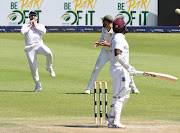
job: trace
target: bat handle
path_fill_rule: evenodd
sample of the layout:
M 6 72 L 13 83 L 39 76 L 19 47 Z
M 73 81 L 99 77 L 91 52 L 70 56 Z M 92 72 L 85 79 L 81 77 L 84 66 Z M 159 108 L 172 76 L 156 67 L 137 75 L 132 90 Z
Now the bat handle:
M 143 75 L 145 73 L 142 71 L 136 71 L 137 74 L 139 74 Z

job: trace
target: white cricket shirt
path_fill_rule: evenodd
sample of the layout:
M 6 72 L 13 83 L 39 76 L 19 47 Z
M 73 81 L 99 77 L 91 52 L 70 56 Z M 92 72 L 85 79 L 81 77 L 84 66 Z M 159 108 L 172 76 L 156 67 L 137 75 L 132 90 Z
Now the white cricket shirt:
M 112 40 L 114 34 L 113 29 L 114 28 L 109 29 L 111 30 L 109 31 L 105 28 L 103 26 L 101 36 L 99 41 L 102 42 L 105 38 L 106 40 L 106 42 L 111 44 L 111 40 Z M 110 47 L 106 46 L 104 46 L 104 47 L 106 51 L 110 51 Z
M 29 45 L 31 45 L 35 43 L 43 43 L 42 37 L 43 36 L 41 35 L 46 33 L 46 29 L 44 25 L 42 24 L 37 24 L 37 26 L 35 27 L 29 28 L 29 25 L 31 24 L 23 24 L 22 29 L 21 27 L 21 32 L 24 36 L 25 34 L 25 40 L 26 46 Z
M 121 33 L 114 33 L 114 36 L 111 43 L 111 48 L 110 46 L 111 50 L 111 55 L 110 62 L 112 66 L 122 66 L 117 60 L 116 62 L 115 55 L 115 49 L 118 49 L 122 51 L 122 56 L 125 58 L 126 62 L 130 63 L 129 62 L 129 46 L 126 40 L 124 35 Z

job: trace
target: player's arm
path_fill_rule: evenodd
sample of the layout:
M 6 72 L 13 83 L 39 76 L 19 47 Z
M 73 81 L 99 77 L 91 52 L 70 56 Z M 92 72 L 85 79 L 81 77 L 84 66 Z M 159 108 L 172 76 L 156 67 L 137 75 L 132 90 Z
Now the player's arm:
M 104 31 L 103 33 L 104 28 L 103 27 L 101 34 L 101 36 L 98 42 L 95 42 L 94 45 L 95 48 L 99 46 L 100 45 L 101 45 L 102 40 L 103 42 L 104 36 Z
M 94 48 L 98 47 L 99 46 L 101 42 L 99 41 L 100 42 L 95 42 L 94 44 Z
M 34 25 L 35 29 L 42 34 L 45 34 L 46 33 L 46 29 L 44 25 L 42 24 L 37 24 L 35 21 Z
M 125 59 L 124 57 L 123 59 L 122 52 L 120 49 L 115 49 L 115 55 L 116 61 L 118 61 L 127 71 L 130 67 L 130 66 Z
M 32 23 L 29 24 L 31 25 L 24 24 L 21 29 L 21 34 L 25 35 L 26 34 L 28 33 L 30 28 L 32 27 Z
M 117 61 L 129 72 L 131 76 L 136 76 L 136 72 L 135 68 L 129 65 L 129 64 L 122 55 L 122 50 L 118 49 L 115 49 L 115 55 L 116 61 Z
M 102 42 L 100 44 L 101 46 L 105 46 L 110 47 L 111 44 L 109 42 L 108 44 L 105 38 L 104 38 Z

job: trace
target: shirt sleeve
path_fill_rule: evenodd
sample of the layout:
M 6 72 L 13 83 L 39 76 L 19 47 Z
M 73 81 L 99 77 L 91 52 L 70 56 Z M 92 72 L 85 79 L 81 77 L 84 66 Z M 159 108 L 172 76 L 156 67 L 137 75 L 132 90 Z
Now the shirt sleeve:
M 21 34 L 23 34 L 24 35 L 28 33 L 29 29 L 28 25 L 24 24 L 21 29 Z
M 120 39 L 118 39 L 116 40 L 115 49 L 118 49 L 122 51 L 124 50 L 124 47 Z
M 42 34 L 45 34 L 46 33 L 46 29 L 44 25 L 40 24 L 38 24 L 37 23 L 36 30 Z

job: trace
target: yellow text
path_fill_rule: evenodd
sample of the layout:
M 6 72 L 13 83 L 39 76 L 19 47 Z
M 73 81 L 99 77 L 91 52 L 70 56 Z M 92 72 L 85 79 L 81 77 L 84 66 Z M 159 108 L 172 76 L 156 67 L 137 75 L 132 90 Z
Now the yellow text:
M 141 8 L 142 10 L 143 6 L 145 10 L 147 10 L 151 1 L 152 0 L 129 0 L 125 3 L 129 3 L 128 11 L 129 13 L 131 9 L 136 9 L 134 8 L 138 9 Z
M 33 5 L 33 7 L 37 7 L 39 11 L 39 9 L 40 9 L 42 4 L 44 0 L 21 0 L 18 2 L 22 2 L 21 9 L 21 13 L 23 9 L 26 8 L 30 8 L 30 10 Z
M 75 8 L 74 12 L 76 12 L 77 8 L 82 9 L 80 8 L 86 9 L 84 8 L 89 8 L 89 5 L 92 10 L 93 10 L 96 4 L 97 0 L 85 0 L 83 3 L 82 0 L 74 0 L 73 3 L 75 3 Z

